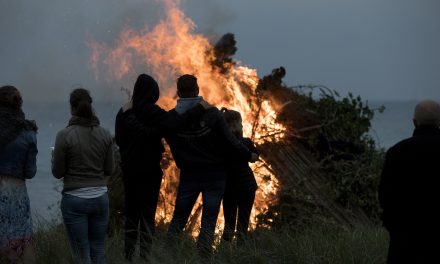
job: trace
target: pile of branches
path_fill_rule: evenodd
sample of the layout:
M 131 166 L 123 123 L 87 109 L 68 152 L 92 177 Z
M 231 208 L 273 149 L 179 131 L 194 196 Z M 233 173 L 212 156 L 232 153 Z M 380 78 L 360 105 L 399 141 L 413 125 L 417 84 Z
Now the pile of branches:
M 269 99 L 276 107 L 278 121 L 288 128 L 283 140 L 277 142 L 270 140 L 258 147 L 271 170 L 276 176 L 280 183 L 277 203 L 269 207 L 267 212 L 257 217 L 260 226 L 280 227 L 293 224 L 299 228 L 305 225 L 316 224 L 328 224 L 338 226 L 351 226 L 360 223 L 375 223 L 379 221 L 380 212 L 376 192 L 385 151 L 377 148 L 375 141 L 369 134 L 373 117 L 376 112 L 382 112 L 384 108 L 372 109 L 359 96 L 355 97 L 350 93 L 344 97 L 322 85 L 302 85 L 290 87 L 282 83 L 286 73 L 285 67 L 279 67 L 260 80 L 254 95 L 258 103 Z M 215 57 L 211 64 L 225 74 L 237 63 L 232 58 L 237 50 L 234 35 L 228 32 L 213 46 Z M 121 172 L 117 171 L 110 184 L 111 213 L 116 225 L 122 225 L 123 195 Z
M 269 141 L 258 147 L 280 181 L 279 202 L 264 215 L 259 216 L 261 225 L 281 225 L 296 222 L 300 225 L 311 222 L 345 224 L 351 225 L 361 222 L 377 223 L 380 213 L 376 192 L 384 155 L 383 149 L 379 149 L 370 134 L 371 122 L 376 112 L 382 112 L 384 107 L 373 109 L 358 96 L 353 96 L 350 92 L 345 98 L 323 85 L 310 84 L 290 87 L 282 83 L 287 71 L 284 67 L 279 67 L 260 79 L 255 94 L 259 103 L 269 99 L 277 108 L 278 121 L 288 129 L 282 142 Z M 235 63 L 232 57 L 237 50 L 234 35 L 229 33 L 223 36 L 213 48 L 217 59 L 212 63 L 224 72 Z
M 355 97 L 350 93 L 344 97 L 322 85 L 304 85 L 288 87 L 281 81 L 287 71 L 282 66 L 260 80 L 259 95 L 279 106 L 277 119 L 287 127 L 286 138 L 279 144 L 267 144 L 260 146 L 261 151 L 266 154 L 266 159 L 274 165 L 281 182 L 280 199 L 278 204 L 270 209 L 268 214 L 261 219 L 276 218 L 275 224 L 280 225 L 297 222 L 299 226 L 312 222 L 354 225 L 358 223 L 375 223 L 379 221 L 380 209 L 377 198 L 377 189 L 384 156 L 384 151 L 378 147 L 369 133 L 374 113 L 384 111 L 383 107 L 372 109 L 359 96 Z

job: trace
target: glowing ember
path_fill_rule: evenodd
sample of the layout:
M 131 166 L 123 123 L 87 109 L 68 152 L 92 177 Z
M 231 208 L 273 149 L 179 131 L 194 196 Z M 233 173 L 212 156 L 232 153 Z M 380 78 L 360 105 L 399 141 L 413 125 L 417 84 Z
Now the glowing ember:
M 147 68 L 146 72 L 154 77 L 158 82 L 161 88 L 161 98 L 158 104 L 167 109 L 174 108 L 175 102 L 176 78 L 183 74 L 193 74 L 197 76 L 201 95 L 210 103 L 217 106 L 237 110 L 242 113 L 245 136 L 252 137 L 258 145 L 267 140 L 278 140 L 284 137 L 285 128 L 276 121 L 276 113 L 270 101 L 259 99 L 256 90 L 259 79 L 255 70 L 244 66 L 240 66 L 240 63 L 225 65 L 227 71 L 223 71 L 213 65 L 214 56 L 213 47 L 204 36 L 194 33 L 195 25 L 179 8 L 179 0 L 165 0 L 166 14 L 165 18 L 151 30 L 145 29 L 137 31 L 132 29 L 126 29 L 121 32 L 115 46 L 111 48 L 93 41 L 88 42 L 92 52 L 90 64 L 97 74 L 104 74 L 109 81 L 120 80 L 136 72 L 140 65 Z M 256 215 L 266 212 L 269 205 L 275 202 L 278 188 L 278 181 L 268 165 L 263 161 L 252 165 L 259 187 L 257 193 L 251 220 L 251 229 L 256 226 Z M 158 221 L 167 223 L 171 220 L 178 181 L 178 171 L 168 152 L 163 163 L 164 176 L 157 216 Z M 190 228 L 196 226 L 197 220 L 201 213 L 200 200 L 195 208 L 189 223 Z M 221 216 L 217 225 L 223 226 L 223 217 Z

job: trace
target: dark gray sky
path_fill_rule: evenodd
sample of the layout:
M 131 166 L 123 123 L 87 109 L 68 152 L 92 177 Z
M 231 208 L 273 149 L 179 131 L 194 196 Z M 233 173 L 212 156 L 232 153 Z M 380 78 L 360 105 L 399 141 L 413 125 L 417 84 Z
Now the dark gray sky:
M 345 95 L 349 91 L 368 100 L 414 100 L 426 98 L 440 100 L 440 1 L 436 0 L 187 0 L 182 2 L 182 7 L 187 15 L 198 24 L 197 32 L 202 33 L 213 39 L 227 32 L 235 33 L 238 44 L 238 51 L 236 57 L 246 65 L 256 68 L 261 76 L 282 65 L 287 69 L 286 84 L 291 85 L 314 83 L 323 84 Z M 163 12 L 161 1 L 145 0 L 0 0 L 0 59 L 0 84 L 12 84 L 21 89 L 26 100 L 50 101 L 66 99 L 70 90 L 79 84 L 89 88 L 100 100 L 117 100 L 121 97 L 120 84 L 111 84 L 95 80 L 93 72 L 88 67 L 89 50 L 86 45 L 87 38 L 92 37 L 103 43 L 111 44 L 124 26 L 140 28 L 146 23 L 152 27 Z M 130 86 L 134 80 L 129 80 L 125 85 Z

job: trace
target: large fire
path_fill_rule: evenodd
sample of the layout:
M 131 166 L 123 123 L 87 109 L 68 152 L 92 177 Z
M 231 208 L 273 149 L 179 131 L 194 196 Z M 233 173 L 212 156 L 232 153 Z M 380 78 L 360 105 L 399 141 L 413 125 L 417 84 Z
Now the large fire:
M 91 59 L 91 67 L 98 73 L 103 74 L 108 81 L 120 80 L 131 75 L 141 66 L 146 67 L 145 71 L 157 80 L 161 89 L 161 98 L 158 104 L 167 110 L 175 106 L 175 79 L 182 74 L 193 74 L 197 76 L 201 95 L 210 103 L 218 107 L 225 107 L 239 111 L 242 115 L 245 136 L 252 137 L 257 144 L 261 144 L 268 140 L 278 140 L 283 137 L 284 127 L 276 121 L 276 113 L 273 103 L 260 97 L 257 92 L 258 78 L 256 70 L 241 65 L 237 62 L 224 64 L 222 68 L 214 66 L 215 55 L 213 46 L 205 36 L 194 33 L 195 25 L 193 21 L 186 17 L 179 7 L 180 0 L 164 0 L 166 14 L 162 21 L 151 30 L 146 27 L 141 30 L 135 30 L 128 28 L 122 31 L 113 48 L 93 41 L 88 42 L 92 52 Z M 257 214 L 264 214 L 267 210 L 269 205 L 276 202 L 278 181 L 266 161 L 262 160 L 252 165 L 253 170 L 259 185 L 251 218 L 251 229 L 257 225 Z M 168 152 L 163 163 L 164 175 L 161 191 L 161 195 L 157 213 L 157 221 L 166 223 L 171 220 L 175 199 L 175 194 L 178 181 L 178 171 Z M 198 206 L 195 207 L 189 222 L 189 228 L 196 226 L 201 213 L 201 201 L 199 196 Z M 224 218 L 220 214 L 218 226 L 222 227 Z

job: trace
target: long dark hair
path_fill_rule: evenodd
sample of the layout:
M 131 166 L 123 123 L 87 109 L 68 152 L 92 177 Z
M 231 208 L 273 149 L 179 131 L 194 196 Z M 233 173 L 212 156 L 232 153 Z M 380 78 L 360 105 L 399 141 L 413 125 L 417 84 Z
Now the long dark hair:
M 19 91 L 16 87 L 8 85 L 0 87 L 0 107 L 4 107 L 16 110 L 20 110 L 22 106 L 23 101 Z
M 73 90 L 70 95 L 70 103 L 72 110 L 72 114 L 76 116 L 91 119 L 94 115 L 93 109 L 91 103 L 92 105 L 92 99 L 90 95 L 89 91 L 83 88 L 78 88 L 74 90 Z

